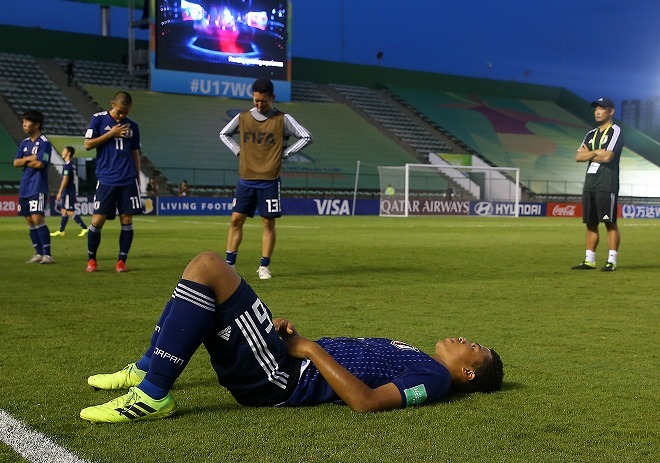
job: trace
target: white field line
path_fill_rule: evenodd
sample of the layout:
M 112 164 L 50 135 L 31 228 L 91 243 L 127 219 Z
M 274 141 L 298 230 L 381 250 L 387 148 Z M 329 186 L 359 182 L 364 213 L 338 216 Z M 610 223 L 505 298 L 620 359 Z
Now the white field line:
M 50 463 L 54 462 L 63 463 L 89 463 L 89 461 L 80 458 L 60 446 L 44 435 L 30 429 L 0 408 L 0 441 L 11 447 L 24 458 L 32 463 Z

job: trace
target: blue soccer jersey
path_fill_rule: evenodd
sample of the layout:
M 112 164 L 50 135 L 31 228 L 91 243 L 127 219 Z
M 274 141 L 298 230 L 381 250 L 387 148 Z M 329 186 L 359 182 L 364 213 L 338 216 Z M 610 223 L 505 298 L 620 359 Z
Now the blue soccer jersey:
M 36 154 L 38 160 L 44 164 L 43 169 L 36 169 L 29 167 L 24 167 L 19 189 L 19 197 L 24 198 L 29 198 L 41 194 L 48 195 L 48 169 L 52 148 L 49 140 L 45 135 L 40 135 L 34 142 L 29 137 L 23 140 L 20 144 L 15 158 L 18 159 Z
M 62 194 L 70 196 L 75 197 L 76 193 L 76 174 L 75 167 L 72 161 L 68 161 L 64 166 L 62 172 L 62 176 L 68 178 L 67 184 Z
M 138 124 L 127 117 L 118 123 L 106 110 L 98 113 L 94 114 L 85 135 L 85 139 L 93 139 L 102 135 L 118 124 L 130 123 L 130 136 L 125 138 L 119 137 L 109 140 L 97 147 L 96 166 L 96 175 L 100 183 L 110 186 L 122 186 L 130 184 L 136 180 L 138 174 L 132 151 L 141 149 L 140 135 Z
M 315 341 L 338 362 L 354 375 L 370 387 L 375 388 L 391 382 L 395 384 L 401 394 L 403 407 L 439 401 L 449 393 L 451 386 L 451 377 L 449 371 L 444 366 L 427 354 L 412 346 L 401 342 L 382 338 L 323 338 Z M 304 367 L 297 387 L 290 398 L 280 405 L 287 406 L 300 406 L 331 402 L 342 403 L 340 399 L 310 361 Z

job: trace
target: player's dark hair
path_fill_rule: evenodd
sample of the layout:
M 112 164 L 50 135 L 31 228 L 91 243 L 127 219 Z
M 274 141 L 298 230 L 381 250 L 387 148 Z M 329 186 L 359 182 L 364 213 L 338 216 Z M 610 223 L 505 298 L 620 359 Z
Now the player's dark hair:
M 468 382 L 463 392 L 478 392 L 489 393 L 501 390 L 504 375 L 503 368 L 503 363 L 498 353 L 490 348 L 491 359 L 486 359 L 478 365 L 473 366 L 475 375 L 474 379 Z
M 491 358 L 485 359 L 479 363 L 475 363 L 472 367 L 474 371 L 474 379 L 460 384 L 454 383 L 453 387 L 457 392 L 466 393 L 480 392 L 487 393 L 492 393 L 501 389 L 504 375 L 502 361 L 498 353 L 490 348 Z
M 113 99 L 113 103 L 129 106 L 133 105 L 132 104 L 132 98 L 130 94 L 128 92 L 124 91 L 118 91 L 115 95 Z
M 39 111 L 35 110 L 28 110 L 22 115 L 22 119 L 30 121 L 39 125 L 40 132 L 43 128 L 44 119 L 44 115 Z
M 262 93 L 266 94 L 272 97 L 274 94 L 274 87 L 273 82 L 266 78 L 260 78 L 255 81 L 252 86 L 252 92 Z
M 71 157 L 73 157 L 75 153 L 75 148 L 71 146 L 65 146 L 65 150 L 66 148 L 70 154 Z

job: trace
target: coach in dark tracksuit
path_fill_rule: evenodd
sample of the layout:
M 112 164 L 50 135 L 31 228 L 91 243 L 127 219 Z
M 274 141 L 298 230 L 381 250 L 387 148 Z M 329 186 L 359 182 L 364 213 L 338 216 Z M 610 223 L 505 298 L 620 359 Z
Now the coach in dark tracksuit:
M 609 251 L 607 260 L 601 271 L 616 271 L 620 235 L 617 224 L 617 209 L 619 185 L 619 163 L 624 141 L 620 126 L 612 122 L 615 110 L 613 101 L 608 98 L 601 98 L 591 103 L 594 110 L 595 120 L 599 125 L 587 133 L 581 145 L 576 154 L 576 162 L 588 162 L 583 192 L 583 221 L 586 225 L 586 253 L 584 261 L 571 269 L 575 270 L 588 270 L 596 268 L 596 248 L 599 241 L 598 223 L 604 223 L 607 230 L 607 238 Z

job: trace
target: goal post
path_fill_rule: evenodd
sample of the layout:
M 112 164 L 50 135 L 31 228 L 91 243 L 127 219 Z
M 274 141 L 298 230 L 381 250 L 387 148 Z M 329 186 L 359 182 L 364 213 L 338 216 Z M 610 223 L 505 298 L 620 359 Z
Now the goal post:
M 447 165 L 427 164 L 406 164 L 402 166 L 378 166 L 380 189 L 380 216 L 406 217 L 412 215 L 445 215 L 452 204 L 444 204 L 450 202 L 468 203 L 472 201 L 494 203 L 511 203 L 510 216 L 518 216 L 521 191 L 519 168 L 507 167 Z

